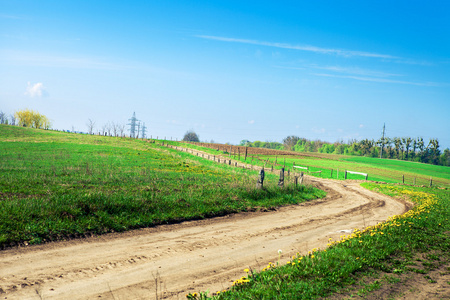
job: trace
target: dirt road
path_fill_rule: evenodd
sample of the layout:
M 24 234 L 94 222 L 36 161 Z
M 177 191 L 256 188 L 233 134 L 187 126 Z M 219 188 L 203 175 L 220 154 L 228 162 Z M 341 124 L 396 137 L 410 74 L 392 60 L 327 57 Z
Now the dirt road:
M 274 211 L 237 214 L 225 217 L 133 231 L 122 234 L 113 234 L 92 238 L 0 251 L 0 299 L 154 299 L 158 298 L 185 299 L 186 292 L 195 291 L 217 291 L 229 287 L 232 281 L 245 275 L 243 268 L 262 269 L 269 261 L 278 262 L 278 249 L 282 250 L 281 264 L 297 252 L 305 253 L 314 248 L 325 248 L 329 238 L 338 239 L 340 235 L 350 233 L 352 229 L 372 225 L 385 220 L 390 216 L 404 213 L 408 208 L 408 204 L 371 192 L 360 187 L 358 183 L 327 180 L 308 177 L 309 181 L 329 192 L 326 198 L 294 206 L 284 207 Z

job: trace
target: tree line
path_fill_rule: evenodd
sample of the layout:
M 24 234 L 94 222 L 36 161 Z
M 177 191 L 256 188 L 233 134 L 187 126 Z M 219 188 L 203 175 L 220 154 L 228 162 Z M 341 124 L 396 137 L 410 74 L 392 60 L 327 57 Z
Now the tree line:
M 395 159 L 427 163 L 437 165 L 450 166 L 450 151 L 448 148 L 441 152 L 439 142 L 437 138 L 432 138 L 427 142 L 421 137 L 414 138 L 408 137 L 389 137 L 381 138 L 377 141 L 368 139 L 359 140 L 351 140 L 346 143 L 342 141 L 333 143 L 330 143 L 319 140 L 310 140 L 296 136 L 289 136 L 284 138 L 282 143 L 276 142 L 268 142 L 241 140 L 240 146 L 258 147 L 281 150 L 287 150 L 301 152 L 311 152 L 337 154 L 361 156 Z
M 9 116 L 0 110 L 0 124 L 4 124 L 22 126 L 24 127 L 50 129 L 51 123 L 49 119 L 44 115 L 36 111 L 28 109 L 17 111 L 12 115 L 12 114 L 8 117 Z

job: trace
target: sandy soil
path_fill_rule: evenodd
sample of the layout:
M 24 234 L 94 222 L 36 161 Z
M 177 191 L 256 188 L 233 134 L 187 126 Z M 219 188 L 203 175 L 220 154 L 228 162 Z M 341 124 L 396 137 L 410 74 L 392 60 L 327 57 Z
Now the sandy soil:
M 326 198 L 298 205 L 281 208 L 275 211 L 244 213 L 218 218 L 157 227 L 84 239 L 0 251 L 0 299 L 159 299 L 163 298 L 184 299 L 188 292 L 208 290 L 214 292 L 228 288 L 234 280 L 244 276 L 243 268 L 262 269 L 270 262 L 278 262 L 278 249 L 282 250 L 281 264 L 298 252 L 304 254 L 314 248 L 325 248 L 329 238 L 339 239 L 340 235 L 349 233 L 355 228 L 361 228 L 384 221 L 390 216 L 404 213 L 410 205 L 364 189 L 358 183 L 327 180 L 308 177 L 307 181 L 329 192 Z

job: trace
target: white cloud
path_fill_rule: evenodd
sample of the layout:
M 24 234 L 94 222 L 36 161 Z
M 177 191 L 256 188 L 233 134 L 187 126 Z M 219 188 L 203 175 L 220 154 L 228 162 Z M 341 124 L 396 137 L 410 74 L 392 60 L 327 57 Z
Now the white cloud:
M 360 123 L 359 128 L 363 128 L 364 126 L 365 125 L 361 124 Z
M 254 120 L 250 120 L 249 122 L 248 120 L 248 124 L 254 124 L 256 122 Z
M 374 58 L 391 59 L 396 59 L 400 58 L 391 55 L 375 53 L 360 51 L 347 50 L 327 48 L 323 48 L 314 46 L 306 45 L 293 45 L 286 43 L 268 42 L 255 40 L 232 38 L 215 36 L 201 35 L 196 35 L 196 37 L 205 39 L 221 41 L 226 42 L 233 42 L 238 43 L 258 45 L 279 48 L 297 50 L 306 51 L 325 54 L 332 54 L 350 57 L 351 56 L 370 57 Z
M 32 84 L 29 82 L 28 81 L 25 94 L 33 98 L 35 97 L 39 97 L 39 98 L 43 96 L 47 96 L 48 94 L 43 84 L 44 83 L 40 83 Z

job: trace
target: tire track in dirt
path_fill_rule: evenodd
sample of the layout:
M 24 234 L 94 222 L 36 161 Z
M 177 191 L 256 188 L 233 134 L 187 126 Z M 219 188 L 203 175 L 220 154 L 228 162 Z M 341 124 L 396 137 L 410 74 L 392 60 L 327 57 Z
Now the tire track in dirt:
M 278 248 L 283 251 L 280 263 L 284 263 L 297 252 L 304 254 L 314 248 L 325 248 L 329 238 L 337 240 L 342 233 L 349 234 L 352 229 L 372 225 L 385 220 L 390 216 L 403 213 L 409 209 L 409 204 L 364 189 L 356 182 L 346 182 L 307 177 L 307 181 L 329 192 L 325 198 L 279 209 L 275 211 L 243 213 L 212 219 L 188 222 L 90 238 L 0 251 L 0 296 L 10 299 L 153 299 L 160 298 L 185 299 L 185 294 L 192 291 L 217 291 L 229 287 L 232 281 L 244 275 L 243 268 L 262 269 L 271 261 L 278 261 Z

